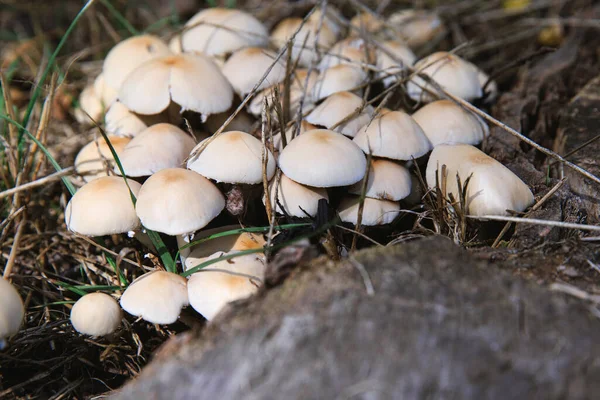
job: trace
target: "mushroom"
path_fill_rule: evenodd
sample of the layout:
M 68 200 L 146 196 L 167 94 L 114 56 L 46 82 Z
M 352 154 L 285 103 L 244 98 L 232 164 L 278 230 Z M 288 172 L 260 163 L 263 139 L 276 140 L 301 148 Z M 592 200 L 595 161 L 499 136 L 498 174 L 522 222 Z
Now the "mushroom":
M 295 63 L 298 59 L 298 65 L 305 67 L 309 66 L 318 59 L 318 54 L 327 50 L 336 42 L 336 34 L 325 24 L 319 24 L 319 21 L 305 21 L 301 18 L 286 18 L 279 23 L 271 33 L 271 40 L 275 47 L 280 48 L 287 46 L 287 42 L 293 37 L 292 44 L 292 54 L 291 58 Z
M 23 320 L 25 311 L 21 297 L 15 287 L 8 281 L 0 277 L 0 348 L 2 348 L 2 343 L 4 339 L 10 337 L 18 332 Z
M 99 236 L 129 232 L 139 228 L 140 222 L 136 214 L 130 193 L 130 188 L 133 195 L 137 195 L 141 185 L 133 180 L 125 181 L 123 177 L 107 176 L 98 178 L 86 184 L 76 192 L 67 205 L 65 212 L 65 220 L 68 229 L 85 236 Z
M 181 107 L 182 111 L 189 110 L 200 113 L 205 119 L 208 115 L 225 111 L 232 105 L 233 97 L 233 89 L 216 64 L 206 56 L 198 54 L 182 54 L 156 58 L 145 63 L 130 73 L 119 91 L 119 100 L 132 111 L 143 115 L 158 114 L 167 109 L 172 101 Z
M 179 168 L 171 168 L 162 170 L 149 177 L 139 191 L 136 204 L 136 212 L 143 226 L 149 229 L 171 235 L 183 235 L 199 230 L 220 214 L 225 205 L 224 197 L 215 185 L 196 172 Z
M 324 199 L 330 201 L 326 189 L 306 186 L 293 181 L 282 173 L 279 183 L 275 177 L 269 185 L 269 191 L 271 204 L 279 214 L 284 214 L 300 218 L 313 217 L 317 214 L 319 200 Z M 265 196 L 263 196 L 263 203 L 265 203 Z M 276 187 L 277 189 L 277 199 L 276 196 Z
M 125 136 L 134 137 L 149 126 L 161 123 L 171 123 L 175 125 L 179 124 L 181 117 L 178 108 L 172 104 L 169 108 L 160 114 L 152 115 L 140 115 L 133 112 L 120 102 L 116 101 L 108 109 L 105 116 L 105 128 L 108 133 L 119 136 Z
M 188 134 L 174 125 L 164 123 L 160 123 L 145 129 L 132 139 L 124 148 L 119 158 L 126 176 L 137 177 L 149 176 L 163 169 L 170 168 L 180 167 L 196 144 L 194 139 Z M 115 167 L 115 172 L 120 174 L 119 169 Z
M 100 177 L 108 176 L 107 171 L 112 170 L 115 161 L 110 148 L 103 137 L 101 137 L 89 143 L 82 148 L 77 155 L 74 162 L 74 167 L 77 174 L 81 176 L 84 182 L 89 182 Z M 118 156 L 122 154 L 124 148 L 130 142 L 130 138 L 109 135 L 108 138 Z
M 317 81 L 314 86 L 312 96 L 317 101 L 326 98 L 335 93 L 345 91 L 357 90 L 366 80 L 368 76 L 366 72 L 361 68 L 345 64 L 340 64 L 333 67 L 325 69 L 320 73 Z
M 123 309 L 131 315 L 138 316 L 151 323 L 158 324 L 170 324 L 176 322 L 182 309 L 188 305 L 187 279 L 177 274 L 164 271 L 154 271 L 143 275 L 129 285 L 123 294 L 120 300 L 120 304 Z
M 329 130 L 318 129 L 306 132 L 293 140 L 281 152 L 278 160 L 280 168 L 287 177 L 304 185 L 316 187 L 331 187 L 351 185 L 362 179 L 366 171 L 366 158 L 360 149 L 351 140 L 340 134 Z
M 113 90 L 118 92 L 126 81 L 129 74 L 137 68 L 147 62 L 158 57 L 164 57 L 172 54 L 168 46 L 162 40 L 155 36 L 151 35 L 142 35 L 129 38 L 119 43 L 109 51 L 104 61 L 102 74 L 104 78 L 104 84 Z
M 398 41 L 391 40 L 380 43 L 383 49 L 379 48 L 377 50 L 377 66 L 380 70 L 378 76 L 383 78 L 383 83 L 385 87 L 388 87 L 397 81 L 399 72 L 406 71 L 406 66 L 412 66 L 416 60 L 416 56 L 409 47 L 403 43 Z M 394 58 L 401 62 L 401 64 L 394 60 Z M 394 57 L 393 59 L 390 54 Z
M 376 34 L 380 33 L 385 27 L 384 23 L 383 18 L 376 16 L 369 12 L 365 12 L 357 14 L 350 21 L 351 26 L 355 28 L 350 30 L 350 36 L 361 36 L 362 33 Z
M 442 32 L 445 28 L 443 23 L 437 14 L 424 10 L 404 9 L 389 16 L 387 23 L 393 28 L 395 35 L 408 44 L 412 48 L 419 47 L 431 41 Z
M 489 129 L 483 120 L 476 115 L 464 109 L 459 105 L 449 100 L 439 100 L 426 105 L 412 115 L 413 119 L 418 123 L 427 137 L 434 147 L 441 144 L 465 144 L 478 145 L 489 133 Z
M 74 305 L 70 314 L 70 321 L 76 331 L 83 334 L 95 337 L 108 335 L 116 331 L 120 324 L 122 319 L 122 311 L 115 299 L 109 295 L 99 292 L 83 295 Z
M 103 72 L 96 77 L 94 84 L 94 89 L 97 96 L 101 99 L 104 109 L 108 108 L 117 98 L 118 94 L 118 89 L 110 86 L 106 84 Z
M 446 165 L 446 182 L 447 194 L 452 193 L 455 199 L 459 199 L 459 189 L 456 177 L 459 176 L 463 184 L 470 177 L 467 188 L 465 209 L 468 214 L 477 216 L 490 215 L 508 215 L 508 210 L 522 212 L 533 203 L 534 199 L 532 192 L 524 182 L 505 166 L 475 147 L 466 144 L 444 145 L 435 146 L 427 165 L 426 174 L 427 185 L 432 189 L 436 184 L 436 174 L 440 185 L 443 178 L 441 174 L 442 166 Z
M 196 311 L 210 321 L 230 302 L 246 298 L 256 293 L 263 282 L 265 270 L 265 262 L 264 255 L 254 254 L 249 254 L 214 263 L 193 274 L 188 281 L 188 293 L 190 304 Z M 217 258 L 227 254 L 222 252 L 218 252 L 209 258 Z
M 373 64 L 375 61 L 375 53 L 373 50 L 362 38 L 350 37 L 338 42 L 328 50 L 319 63 L 319 68 L 321 70 L 333 67 L 340 64 L 348 64 L 357 67 L 361 67 L 365 64 Z
M 185 24 L 185 28 L 181 36 L 181 47 L 184 52 L 199 52 L 211 56 L 225 55 L 246 47 L 265 47 L 268 42 L 268 31 L 262 23 L 250 14 L 236 9 L 229 9 L 215 7 L 202 10 L 196 14 Z
M 331 4 L 327 4 L 324 9 L 319 6 L 308 18 L 309 21 L 315 24 L 319 24 L 322 19 L 323 22 L 335 36 L 339 38 L 339 37 L 343 36 L 344 31 L 344 27 L 343 22 L 345 19 L 339 9 Z
M 366 197 L 383 200 L 398 201 L 406 197 L 410 194 L 412 185 L 410 173 L 408 169 L 403 166 L 391 161 L 383 159 L 374 159 L 371 163 L 367 179 L 367 185 L 365 193 Z M 349 188 L 349 193 L 361 195 L 362 191 L 364 179 Z
M 305 120 L 301 120 L 300 126 L 298 130 L 296 128 L 296 123 L 293 123 L 290 127 L 286 129 L 285 134 L 286 140 L 286 144 L 288 144 L 299 135 L 311 130 L 318 129 L 315 125 L 313 125 Z M 277 154 L 283 149 L 283 143 L 281 133 L 279 133 L 273 136 L 273 146 Z
M 258 139 L 247 133 L 239 131 L 231 131 L 223 133 L 206 143 L 202 142 L 193 149 L 186 167 L 214 181 L 235 184 L 257 184 L 262 182 L 263 176 L 263 145 Z M 266 150 L 267 161 L 266 170 L 267 179 L 271 179 L 275 172 L 275 159 L 270 151 Z M 202 146 L 206 146 L 202 152 L 195 154 Z
M 369 198 L 364 199 L 361 225 L 366 226 L 384 225 L 392 222 L 400 214 L 400 206 L 399 202 Z M 348 196 L 343 198 L 338 208 L 340 218 L 342 222 L 350 223 L 356 226 L 358 221 L 358 214 L 360 203 L 360 196 Z
M 260 84 L 256 90 L 261 90 L 279 83 L 283 81 L 287 70 L 281 61 L 276 61 L 276 56 L 273 52 L 260 48 L 253 47 L 240 50 L 233 54 L 225 63 L 221 71 L 229 81 L 238 95 L 242 97 L 251 92 L 258 83 L 269 68 L 273 65 L 272 69 L 264 80 Z
M 414 69 L 427 76 L 437 83 L 441 87 L 453 95 L 468 101 L 481 97 L 483 93 L 477 70 L 468 62 L 456 55 L 446 52 L 436 52 L 420 60 L 414 65 Z M 430 102 L 436 99 L 436 96 L 442 95 L 434 87 L 419 76 L 414 76 L 407 84 L 407 93 L 413 100 L 417 101 Z
M 431 150 L 431 144 L 420 127 L 411 116 L 401 111 L 390 111 L 378 117 L 369 124 L 359 131 L 353 140 L 365 153 L 371 152 L 373 156 L 387 158 L 397 160 L 409 160 L 420 157 Z
M 79 123 L 89 125 L 93 123 L 90 118 L 96 121 L 101 118 L 104 111 L 104 107 L 100 95 L 96 93 L 95 89 L 93 84 L 89 84 L 84 88 L 79 97 L 79 108 L 76 109 L 74 115 L 76 119 Z
M 306 118 L 309 123 L 327 128 L 343 134 L 350 137 L 354 137 L 361 128 L 369 123 L 373 115 L 373 107 L 369 105 L 365 105 L 362 98 L 350 92 L 344 92 L 333 93 L 322 103 L 313 110 Z M 357 113 L 358 109 L 362 111 Z M 345 123 L 338 124 L 343 121 Z

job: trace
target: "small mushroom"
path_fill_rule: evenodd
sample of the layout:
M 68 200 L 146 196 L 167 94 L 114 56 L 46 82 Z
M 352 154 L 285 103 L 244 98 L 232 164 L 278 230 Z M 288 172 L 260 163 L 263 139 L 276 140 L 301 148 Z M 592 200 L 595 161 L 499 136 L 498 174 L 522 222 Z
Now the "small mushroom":
M 351 185 L 362 179 L 366 171 L 366 158 L 360 149 L 351 140 L 340 134 L 329 130 L 319 129 L 306 132 L 289 143 L 281 153 L 278 160 L 280 168 L 286 176 L 295 181 L 304 185 L 316 187 L 331 187 Z
M 405 9 L 392 14 L 388 19 L 387 24 L 392 27 L 396 36 L 413 48 L 419 47 L 424 45 L 432 40 L 442 32 L 445 28 L 443 22 L 437 14 L 424 10 Z
M 390 40 L 380 43 L 383 49 L 379 48 L 377 50 L 377 67 L 381 70 L 378 74 L 379 77 L 383 77 L 383 83 L 385 87 L 388 87 L 397 81 L 399 73 L 406 70 L 406 66 L 412 66 L 416 60 L 416 56 L 408 46 L 399 41 Z M 394 58 L 402 63 L 400 65 Z M 393 59 L 390 55 L 394 56 Z
M 188 281 L 188 294 L 191 306 L 200 314 L 210 321 L 230 302 L 246 298 L 256 293 L 262 284 L 264 279 L 265 265 L 264 255 L 254 254 L 249 254 L 222 261 L 216 262 L 193 274 Z M 220 251 L 209 258 L 217 258 L 227 254 Z
M 174 125 L 164 123 L 160 123 L 145 129 L 132 139 L 124 148 L 119 158 L 126 176 L 137 177 L 149 176 L 163 169 L 180 167 L 196 144 L 194 139 L 188 134 Z M 120 175 L 120 170 L 115 166 L 115 172 Z
M 319 63 L 319 69 L 323 70 L 329 68 L 342 64 L 346 64 L 361 68 L 365 64 L 373 64 L 375 61 L 375 51 L 361 38 L 352 37 L 341 40 L 328 50 Z
M 439 100 L 426 105 L 412 115 L 413 119 L 418 123 L 427 137 L 434 147 L 441 144 L 465 144 L 478 145 L 489 133 L 489 128 L 478 116 L 464 109 L 459 105 L 449 100 Z
M 223 55 L 248 47 L 265 47 L 268 42 L 268 31 L 262 23 L 250 14 L 239 10 L 214 7 L 202 10 L 195 15 L 185 24 L 185 28 L 181 36 L 181 47 L 184 52 L 192 52 L 203 53 L 210 56 Z
M 399 215 L 400 209 L 400 203 L 387 200 L 381 200 L 366 197 L 364 201 L 362 216 L 361 225 L 366 226 L 372 226 L 390 224 Z M 350 223 L 354 225 L 358 224 L 358 214 L 360 203 L 360 196 L 348 196 L 343 198 L 338 208 L 340 218 L 343 222 Z
M 115 299 L 109 295 L 99 292 L 83 295 L 74 305 L 70 314 L 70 321 L 76 331 L 83 334 L 95 337 L 108 335 L 116 331 L 120 324 L 122 319 L 122 311 Z
M 506 167 L 480 150 L 472 146 L 464 144 L 440 145 L 435 147 L 427 164 L 426 175 L 427 184 L 431 188 L 435 187 L 437 174 L 438 182 L 442 182 L 442 165 L 446 166 L 446 182 L 447 194 L 452 193 L 455 199 L 459 199 L 459 190 L 456 176 L 459 176 L 463 184 L 471 176 L 467 186 L 466 209 L 469 214 L 478 216 L 489 215 L 508 215 L 508 210 L 522 212 L 533 203 L 534 199 L 532 192 L 522 180 Z
M 174 125 L 180 124 L 181 116 L 178 108 L 173 104 L 166 110 L 159 114 L 153 115 L 143 115 L 137 114 L 131 111 L 120 102 L 116 101 L 108 109 L 105 116 L 105 128 L 108 133 L 119 136 L 133 137 L 152 125 L 163 123 L 170 123 Z
M 140 224 L 131 198 L 129 188 L 136 197 L 141 186 L 140 184 L 132 180 L 125 181 L 122 177 L 106 176 L 94 180 L 86 184 L 76 192 L 67 205 L 65 212 L 65 220 L 68 229 L 85 236 L 99 236 L 129 232 L 138 228 Z
M 367 197 L 383 200 L 398 201 L 410 195 L 412 185 L 410 173 L 408 169 L 403 166 L 391 161 L 383 159 L 374 159 L 371 163 L 367 180 L 367 185 L 365 195 Z M 349 193 L 361 195 L 362 191 L 364 179 L 349 188 Z
M 187 279 L 177 274 L 164 271 L 154 271 L 143 275 L 129 285 L 123 294 L 120 300 L 120 304 L 123 309 L 131 315 L 138 316 L 148 322 L 156 324 L 171 324 L 176 322 L 181 312 L 181 309 L 189 305 L 187 287 Z
M 318 129 L 315 125 L 313 125 L 305 120 L 301 120 L 300 126 L 298 130 L 296 128 L 296 124 L 294 123 L 288 128 L 287 128 L 285 132 L 286 144 L 288 144 L 299 135 L 311 130 Z M 273 136 L 273 147 L 278 154 L 283 148 L 283 144 L 281 132 Z
M 354 16 L 350 21 L 351 26 L 355 28 L 350 30 L 350 36 L 361 36 L 361 33 L 378 34 L 385 28 L 385 24 L 383 18 L 375 16 L 371 13 L 367 12 L 363 12 Z
M 420 157 L 431 150 L 431 144 L 420 127 L 411 116 L 401 111 L 390 111 L 378 117 L 357 133 L 353 140 L 365 153 L 371 152 L 373 156 L 387 158 L 397 160 L 409 160 Z
M 339 9 L 331 4 L 327 4 L 324 9 L 319 6 L 308 18 L 309 21 L 313 23 L 320 23 L 321 19 L 326 26 L 331 30 L 335 36 L 339 38 L 343 35 L 345 29 L 344 28 L 343 22 L 345 19 Z
M 79 97 L 79 108 L 76 109 L 74 114 L 77 121 L 82 124 L 91 125 L 92 123 L 90 118 L 96 121 L 100 120 L 104 111 L 104 106 L 101 97 L 96 92 L 93 84 L 89 84 L 84 88 Z
M 346 64 L 340 64 L 333 67 L 325 69 L 320 73 L 317 81 L 314 86 L 312 96 L 317 101 L 326 98 L 335 93 L 340 92 L 357 90 L 357 88 L 365 82 L 368 76 L 366 72 L 362 68 Z
M 80 150 L 75 159 L 74 164 L 76 173 L 81 176 L 84 182 L 89 182 L 95 179 L 108 175 L 107 171 L 112 170 L 115 161 L 110 148 L 103 137 L 102 137 L 87 144 Z M 130 138 L 108 135 L 110 142 L 119 157 L 126 145 L 130 142 Z
M 101 99 L 104 109 L 107 109 L 112 103 L 116 101 L 118 94 L 118 89 L 110 86 L 106 83 L 103 72 L 97 76 L 94 82 L 94 89 L 97 96 Z
M 345 135 L 353 138 L 361 128 L 369 123 L 374 111 L 372 106 L 368 105 L 365 106 L 362 98 L 350 92 L 339 92 L 331 95 L 311 112 L 305 119 L 310 123 L 316 125 L 323 126 L 328 129 L 332 129 Z M 344 124 L 338 124 L 345 120 Z M 356 113 L 360 109 L 360 113 Z
M 172 101 L 180 106 L 182 111 L 189 110 L 200 113 L 205 119 L 208 115 L 226 111 L 232 105 L 233 97 L 233 89 L 216 64 L 208 57 L 198 54 L 181 54 L 152 59 L 138 67 L 128 75 L 119 92 L 119 99 L 127 108 L 136 113 L 146 115 L 159 114 L 168 108 Z
M 0 349 L 4 339 L 10 337 L 18 332 L 23 320 L 25 311 L 22 300 L 18 292 L 10 282 L 0 277 Z
M 171 235 L 181 235 L 193 232 L 202 228 L 219 215 L 225 205 L 225 199 L 217 187 L 208 180 L 196 172 L 179 168 L 168 168 L 156 173 L 148 178 L 139 191 L 136 204 L 136 212 L 145 228 Z
M 294 181 L 282 174 L 278 185 L 276 177 L 272 180 L 269 186 L 270 199 L 272 207 L 274 207 L 277 213 L 284 214 L 300 218 L 313 217 L 317 214 L 319 200 L 324 199 L 330 201 L 326 190 L 322 188 L 311 187 L 300 184 Z M 265 196 L 263 196 L 263 203 L 265 203 Z M 277 198 L 276 195 L 276 187 L 277 189 Z
M 275 62 L 276 54 L 265 49 L 253 47 L 240 50 L 233 54 L 225 63 L 221 71 L 229 81 L 238 95 L 243 98 L 246 94 L 250 93 L 258 83 L 269 68 L 273 65 L 272 69 L 264 80 L 258 86 L 257 90 L 261 90 L 279 83 L 283 81 L 286 73 L 286 69 L 281 60 Z
M 302 18 L 286 18 L 279 23 L 271 33 L 271 40 L 275 47 L 280 48 L 287 46 L 287 42 L 293 37 L 292 46 L 292 61 L 298 60 L 298 65 L 305 67 L 309 66 L 318 59 L 318 54 L 327 50 L 336 42 L 336 34 L 325 24 L 319 24 L 319 22 L 313 20 L 304 22 Z

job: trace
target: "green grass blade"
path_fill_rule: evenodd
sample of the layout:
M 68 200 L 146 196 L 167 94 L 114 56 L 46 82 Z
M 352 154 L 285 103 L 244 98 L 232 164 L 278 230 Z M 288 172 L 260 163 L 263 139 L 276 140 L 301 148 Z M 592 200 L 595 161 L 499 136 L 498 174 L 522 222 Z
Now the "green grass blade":
M 110 264 L 118 278 L 122 286 L 126 287 L 129 283 L 118 266 L 114 258 L 109 254 L 108 255 L 106 252 L 104 253 L 108 263 Z

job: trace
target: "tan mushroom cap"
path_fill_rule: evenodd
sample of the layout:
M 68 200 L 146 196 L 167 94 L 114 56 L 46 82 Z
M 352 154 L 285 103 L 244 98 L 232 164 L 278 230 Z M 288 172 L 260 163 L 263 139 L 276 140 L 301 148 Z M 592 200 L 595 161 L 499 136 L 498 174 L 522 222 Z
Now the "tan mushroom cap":
M 109 108 L 105 116 L 105 128 L 108 133 L 119 136 L 134 136 L 136 135 L 148 127 L 148 126 L 139 116 L 132 112 L 120 102 L 116 101 Z
M 213 254 L 219 252 L 230 252 L 257 249 L 263 248 L 266 243 L 261 233 L 241 232 L 236 234 L 218 237 L 205 241 L 186 249 L 180 249 L 188 243 L 180 236 L 177 237 L 180 254 L 186 258 L 184 270 L 188 270 L 200 264 Z M 241 229 L 240 225 L 230 225 L 196 232 L 191 242 L 202 240 L 214 235 L 229 231 Z
M 281 179 L 278 185 L 276 183 L 277 179 L 273 179 L 269 186 L 270 199 L 272 207 L 274 207 L 277 213 L 284 214 L 300 218 L 313 217 L 317 214 L 319 200 L 324 199 L 330 201 L 326 190 L 322 188 L 311 187 L 300 184 L 294 181 L 282 174 Z M 277 188 L 277 202 L 276 199 L 276 186 Z M 263 195 L 263 203 L 265 203 L 265 198 Z
M 364 83 L 368 76 L 366 72 L 361 68 L 345 64 L 340 64 L 338 65 L 324 70 L 319 74 L 319 78 L 314 87 L 313 92 L 313 97 L 316 101 L 326 98 L 335 93 L 339 92 L 355 90 Z
M 168 46 L 170 50 L 173 54 L 178 54 L 183 53 L 181 35 L 180 36 L 179 34 L 174 36 L 169 40 L 168 45 Z
M 413 119 L 419 124 L 434 147 L 441 144 L 465 144 L 478 145 L 489 134 L 489 127 L 476 115 L 464 109 L 459 105 L 449 100 L 439 100 L 426 105 L 412 115 Z
M 446 52 L 436 52 L 420 60 L 414 65 L 414 69 L 431 78 L 441 87 L 453 95 L 468 101 L 481 97 L 483 93 L 477 70 L 472 67 L 472 64 L 453 54 Z M 407 92 L 410 97 L 416 101 L 429 102 L 435 100 L 435 96 L 429 92 L 437 93 L 437 90 L 418 76 L 414 76 L 407 84 Z
M 366 43 L 362 38 L 351 37 L 342 40 L 338 42 L 330 48 L 324 56 L 319 64 L 319 69 L 324 69 L 333 67 L 340 64 L 348 64 L 357 67 L 361 67 L 365 64 L 375 64 L 375 52 L 373 48 Z
M 364 202 L 361 225 L 368 226 L 383 225 L 391 223 L 400 214 L 400 203 L 387 200 L 381 200 L 366 197 Z M 358 214 L 360 202 L 360 196 L 346 196 L 341 202 L 338 208 L 340 218 L 342 222 L 350 223 L 356 225 L 358 221 Z
M 307 21 L 303 24 L 302 18 L 286 18 L 279 23 L 271 33 L 271 40 L 275 47 L 282 48 L 287 45 L 288 40 L 295 35 L 292 45 L 292 60 L 299 60 L 297 64 L 303 67 L 308 67 L 313 62 L 317 60 L 318 54 L 315 50 L 316 47 L 320 53 L 327 50 L 336 42 L 336 34 L 325 24 L 320 25 L 317 21 Z
M 107 171 L 113 169 L 114 165 L 114 158 L 110 149 L 104 138 L 100 137 L 84 146 L 79 152 L 76 157 L 74 163 L 75 170 L 77 174 L 81 175 L 85 182 L 89 182 L 95 179 L 108 175 Z M 122 153 L 126 145 L 130 142 L 130 138 L 108 135 L 109 140 L 119 158 Z
M 108 335 L 116 331 L 120 324 L 122 319 L 122 312 L 120 307 L 115 299 L 109 295 L 99 292 L 87 294 L 79 299 L 74 305 L 70 314 L 70 321 L 76 331 L 80 333 L 96 337 Z
M 398 201 L 406 197 L 410 194 L 412 184 L 409 170 L 403 166 L 391 161 L 382 159 L 373 159 L 369 171 L 365 196 L 371 198 L 383 200 Z M 364 179 L 349 188 L 349 193 L 361 195 Z
M 25 311 L 22 300 L 18 292 L 12 284 L 0 276 L 0 341 L 3 339 L 18 333 L 18 332 L 23 320 Z
M 276 54 L 268 50 L 255 47 L 240 50 L 233 54 L 224 64 L 222 71 L 233 87 L 236 93 L 242 97 L 251 92 L 260 81 L 269 68 L 273 65 L 272 69 L 267 76 L 258 87 L 257 90 L 261 90 L 279 83 L 284 80 L 286 72 L 285 66 L 281 60 L 276 62 Z
M 378 117 L 365 127 L 355 136 L 354 141 L 366 154 L 371 151 L 373 156 L 387 158 L 397 160 L 409 160 L 422 156 L 431 150 L 431 144 L 418 124 L 407 114 L 401 111 L 392 111 Z
M 182 48 L 184 52 L 201 52 L 210 56 L 231 53 L 246 47 L 265 47 L 268 43 L 268 31 L 262 23 L 250 14 L 236 9 L 229 9 L 215 7 L 202 10 L 192 17 L 185 25 L 185 29 L 182 35 Z
M 304 185 L 316 187 L 324 187 L 347 186 L 355 183 L 364 177 L 366 170 L 366 159 L 364 154 L 351 140 L 340 134 L 329 130 L 317 129 L 302 134 L 289 143 L 280 154 L 278 162 L 283 173 L 293 180 Z
M 350 116 L 356 114 L 356 115 L 332 130 L 353 138 L 360 129 L 369 123 L 374 111 L 372 106 L 368 105 L 358 114 L 355 112 L 362 107 L 364 103 L 362 98 L 350 92 L 339 92 L 331 95 L 322 103 L 313 110 L 305 119 L 312 124 L 323 126 L 328 129 L 332 129 L 336 125 Z
M 260 140 L 247 133 L 239 131 L 229 131 L 221 134 L 208 143 L 202 152 L 190 157 L 186 167 L 214 181 L 236 184 L 254 184 L 261 183 L 263 178 L 263 146 Z M 275 172 L 276 164 L 273 154 L 267 149 L 266 154 L 268 158 L 266 169 L 267 179 L 271 179 Z M 202 147 L 205 142 L 201 142 L 191 153 Z
M 96 121 L 100 120 L 104 111 L 104 107 L 101 98 L 96 92 L 93 83 L 84 88 L 79 97 L 79 108 L 76 109 L 74 114 L 76 119 L 79 123 L 89 125 L 93 124 L 89 117 Z
M 382 18 L 367 12 L 356 14 L 350 21 L 351 26 L 355 27 L 357 29 L 350 29 L 350 36 L 360 36 L 361 32 L 364 32 L 372 34 L 377 34 L 385 28 L 385 25 Z
M 476 216 L 491 215 L 508 215 L 507 209 L 519 212 L 523 211 L 534 202 L 534 198 L 528 186 L 510 170 L 499 162 L 473 146 L 462 144 L 455 145 L 440 145 L 435 147 L 431 155 L 427 166 L 426 175 L 427 183 L 430 188 L 436 186 L 436 171 L 441 183 L 441 174 L 442 166 L 446 164 L 447 176 L 446 181 L 447 193 L 452 193 L 457 200 L 459 191 L 456 175 L 460 176 L 462 182 L 472 175 L 467 187 L 468 213 Z
M 377 67 L 382 71 L 377 75 L 384 76 L 383 81 L 384 86 L 388 87 L 397 81 L 397 74 L 404 70 L 406 71 L 406 66 L 412 66 L 416 60 L 416 56 L 409 47 L 403 43 L 398 41 L 390 40 L 382 43 L 381 45 L 385 51 L 378 48 L 377 53 Z M 390 54 L 399 61 L 402 63 L 400 64 L 393 59 Z
M 395 34 L 413 48 L 421 46 L 432 40 L 445 29 L 443 23 L 437 14 L 423 10 L 406 9 L 392 14 L 388 19 L 388 24 L 393 27 Z
M 308 20 L 313 23 L 317 24 L 320 23 L 321 19 L 323 20 L 323 24 L 327 25 L 327 26 L 336 37 L 342 37 L 344 30 L 343 22 L 345 19 L 339 9 L 331 4 L 327 4 L 324 11 L 322 7 L 318 7 L 309 17 Z
M 285 132 L 286 144 L 288 144 L 297 137 L 302 134 L 308 131 L 313 130 L 318 128 L 305 120 L 302 120 L 300 124 L 300 129 L 296 132 L 296 123 L 292 124 Z M 280 152 L 283 148 L 283 144 L 282 140 L 281 133 L 279 133 L 273 137 L 273 145 L 276 151 Z
M 131 315 L 138 316 L 148 322 L 158 324 L 170 324 L 176 322 L 183 308 L 189 305 L 187 289 L 187 279 L 177 274 L 163 271 L 155 271 L 142 275 L 130 284 L 123 294 L 120 300 L 120 304 L 123 309 Z
M 256 293 L 261 285 L 264 278 L 265 266 L 264 256 L 257 254 L 249 254 L 214 263 L 208 266 L 191 276 L 188 282 L 188 294 L 191 306 L 208 320 L 211 320 L 230 302 L 246 298 Z M 217 258 L 226 254 L 221 252 L 215 254 L 209 258 Z
M 216 64 L 209 58 L 203 55 L 180 54 L 153 59 L 137 68 L 128 75 L 119 92 L 119 100 L 132 111 L 141 114 L 157 114 L 165 110 L 173 102 L 181 106 L 182 111 L 189 110 L 200 113 L 204 116 L 225 111 L 231 106 L 233 99 L 233 89 Z
M 106 84 L 103 72 L 96 77 L 94 84 L 94 88 L 96 95 L 100 98 L 105 109 L 111 105 L 116 101 L 118 94 L 118 89 L 117 89 Z
M 85 236 L 99 236 L 129 232 L 138 228 L 140 224 L 130 195 L 129 187 L 136 197 L 141 185 L 135 181 L 127 179 L 127 185 L 122 177 L 106 176 L 91 181 L 78 190 L 68 203 L 65 212 L 65 220 L 68 229 Z
M 162 40 L 155 36 L 151 35 L 141 35 L 132 37 L 122 41 L 110 50 L 105 59 L 103 66 L 103 72 L 104 80 L 106 85 L 118 91 L 126 80 L 126 78 L 130 73 L 141 65 L 155 58 L 171 55 L 172 53 L 169 48 Z
M 171 235 L 181 235 L 193 232 L 202 228 L 219 215 L 225 206 L 225 199 L 216 186 L 207 179 L 193 171 L 179 168 L 168 168 L 160 171 L 151 176 L 142 186 L 139 192 L 136 204 L 136 211 L 143 226 L 149 229 Z
M 161 123 L 149 127 L 142 131 L 127 144 L 119 157 L 124 171 L 127 176 L 136 177 L 149 176 L 163 169 L 181 167 L 189 154 L 196 144 L 194 140 L 190 135 L 173 125 Z M 115 167 L 115 173 L 120 174 L 119 168 Z

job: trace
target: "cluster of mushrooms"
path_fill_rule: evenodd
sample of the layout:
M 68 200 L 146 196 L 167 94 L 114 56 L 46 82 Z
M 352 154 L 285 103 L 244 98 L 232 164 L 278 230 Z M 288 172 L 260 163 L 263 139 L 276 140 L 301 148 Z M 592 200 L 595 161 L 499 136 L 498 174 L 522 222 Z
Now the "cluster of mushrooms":
M 434 13 L 406 10 L 381 19 L 369 13 L 359 14 L 348 23 L 331 5 L 325 11 L 317 8 L 306 18 L 287 18 L 269 31 L 254 17 L 240 10 L 214 8 L 202 10 L 187 22 L 185 29 L 167 44 L 156 36 L 144 35 L 126 39 L 108 52 L 101 74 L 81 93 L 79 118 L 82 122 L 101 121 L 125 173 L 123 178 L 107 143 L 101 137 L 84 146 L 74 161 L 80 187 L 64 211 L 67 228 L 81 235 L 96 236 L 127 233 L 144 239 L 144 228 L 176 237 L 179 245 L 233 228 L 229 226 L 201 231 L 223 211 L 236 215 L 236 207 L 229 200 L 236 188 L 260 187 L 264 201 L 280 214 L 302 218 L 316 216 L 319 200 L 328 200 L 332 189 L 345 194 L 336 206 L 342 222 L 357 225 L 361 206 L 361 226 L 390 224 L 401 212 L 400 201 L 415 194 L 415 180 L 410 169 L 415 160 L 428 156 L 426 184 L 434 188 L 443 164 L 449 178 L 446 190 L 457 198 L 458 185 L 453 177 L 471 178 L 467 195 L 470 215 L 506 215 L 508 210 L 522 211 L 534 202 L 530 189 L 510 170 L 475 147 L 486 137 L 489 128 L 481 118 L 442 96 L 437 87 L 469 102 L 483 97 L 485 85 L 494 96 L 495 84 L 476 66 L 452 53 L 437 52 L 418 61 L 412 50 L 434 39 L 444 26 Z M 190 305 L 209 321 L 228 303 L 257 292 L 265 273 L 265 256 L 258 252 L 220 261 L 190 275 L 189 279 L 171 272 L 157 271 L 145 274 L 130 284 L 118 301 L 103 292 L 84 295 L 72 308 L 71 321 L 78 332 L 95 336 L 110 334 L 121 324 L 121 309 L 152 323 L 167 324 L 175 322 L 184 306 Z M 180 251 L 184 271 L 202 262 L 249 249 L 262 249 L 266 243 L 260 234 L 242 233 L 211 240 Z M 371 105 L 362 96 L 368 80 L 377 79 L 386 89 L 401 85 L 410 98 L 425 105 L 413 114 Z M 277 106 L 288 86 L 289 123 L 266 138 L 260 129 L 266 120 L 279 120 Z M 202 129 L 182 129 L 182 114 L 188 121 L 193 117 Z M 244 106 L 221 132 L 219 128 L 240 103 Z M 412 69 L 429 78 L 408 75 Z

